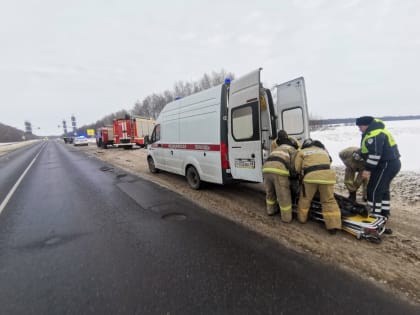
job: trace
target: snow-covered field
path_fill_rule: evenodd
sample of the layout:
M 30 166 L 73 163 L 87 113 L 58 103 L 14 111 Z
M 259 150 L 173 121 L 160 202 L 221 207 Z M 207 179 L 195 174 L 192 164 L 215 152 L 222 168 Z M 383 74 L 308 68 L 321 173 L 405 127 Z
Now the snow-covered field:
M 420 120 L 406 120 L 402 121 L 384 121 L 386 127 L 393 135 L 398 145 L 401 156 L 402 167 L 402 171 L 409 171 L 420 172 Z M 325 126 L 320 130 L 311 132 L 311 138 L 319 140 L 326 146 L 333 160 L 332 164 L 335 166 L 343 166 L 338 154 L 343 149 L 350 146 L 360 146 L 361 135 L 357 126 L 353 124 L 348 126 L 341 125 L 333 126 Z M 95 137 L 88 140 L 91 144 L 95 144 Z M 0 143 L 0 146 L 12 145 L 14 143 Z M 22 144 L 23 142 L 14 144 Z M 31 143 L 30 141 L 25 143 Z
M 402 171 L 411 171 L 420 172 L 420 164 L 419 160 L 420 154 L 420 141 L 418 144 L 416 140 L 420 140 L 420 120 L 406 120 L 402 121 L 384 121 L 386 127 L 393 135 L 397 143 L 401 155 Z M 346 126 L 342 125 L 323 127 L 323 129 L 311 132 L 311 138 L 319 140 L 326 146 L 333 160 L 332 164 L 335 166 L 343 165 L 338 155 L 339 152 L 343 149 L 350 146 L 360 146 L 361 134 L 359 131 L 357 126 L 353 124 L 354 125 Z
M 25 141 L 8 143 L 0 143 L 0 156 L 5 154 L 9 152 L 25 146 L 29 145 L 42 140 L 29 140 Z

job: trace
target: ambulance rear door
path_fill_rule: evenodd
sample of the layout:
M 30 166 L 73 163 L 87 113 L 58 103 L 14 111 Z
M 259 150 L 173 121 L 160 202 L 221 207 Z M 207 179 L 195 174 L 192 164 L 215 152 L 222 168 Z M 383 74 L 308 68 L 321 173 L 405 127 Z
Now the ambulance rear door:
M 228 154 L 232 177 L 235 179 L 257 182 L 262 182 L 262 148 L 260 118 L 260 102 L 259 98 L 260 80 L 260 74 L 261 68 L 254 71 L 231 82 L 229 90 L 228 121 Z
M 285 130 L 289 135 L 301 140 L 309 138 L 309 119 L 304 78 L 300 77 L 295 79 L 276 86 L 275 85 L 276 93 L 276 102 L 277 124 L 277 131 L 281 129 Z

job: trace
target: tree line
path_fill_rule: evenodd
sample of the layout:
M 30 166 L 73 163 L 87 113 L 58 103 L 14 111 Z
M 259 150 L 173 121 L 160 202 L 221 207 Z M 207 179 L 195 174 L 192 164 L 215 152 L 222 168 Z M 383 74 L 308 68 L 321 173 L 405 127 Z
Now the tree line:
M 0 123 L 0 143 L 3 142 L 18 142 L 18 141 L 35 139 L 39 138 L 38 136 L 34 135 L 31 133 L 27 133 L 21 130 L 14 127 L 10 126 Z
M 132 116 L 139 116 L 147 118 L 156 119 L 166 104 L 174 100 L 179 97 L 184 97 L 221 84 L 224 82 L 225 78 L 229 78 L 232 80 L 236 77 L 232 72 L 228 72 L 223 69 L 219 71 L 213 71 L 211 74 L 205 73 L 199 80 L 190 82 L 186 81 L 176 81 L 172 90 L 166 90 L 160 93 L 153 93 L 147 96 L 142 100 L 137 100 L 134 104 L 132 110 L 121 110 L 105 116 L 94 123 L 88 125 L 84 125 L 77 129 L 78 134 L 84 133 L 88 129 L 94 129 L 96 130 L 101 127 L 112 125 L 113 120 L 116 119 Z
M 197 81 L 176 81 L 172 90 L 166 90 L 160 93 L 153 93 L 147 96 L 142 100 L 137 100 L 129 111 L 124 109 L 105 116 L 99 120 L 92 124 L 84 125 L 77 129 L 78 134 L 86 133 L 86 129 L 92 129 L 96 130 L 101 127 L 112 125 L 114 119 L 125 118 L 131 116 L 139 116 L 147 118 L 156 119 L 166 104 L 172 102 L 175 98 L 187 96 L 218 85 L 223 83 L 226 78 L 235 79 L 234 73 L 223 70 L 218 71 L 214 71 L 210 74 L 206 73 Z M 311 130 L 316 130 L 326 125 L 339 124 L 354 124 L 355 118 L 331 119 L 323 119 L 310 114 L 309 121 Z M 389 116 L 383 117 L 380 119 L 387 120 L 420 119 L 420 116 L 415 115 L 413 116 Z
M 342 118 L 322 119 L 310 117 L 310 129 L 311 131 L 318 130 L 322 127 L 328 125 L 355 125 L 356 117 L 350 118 Z M 420 119 L 420 115 L 406 115 L 404 116 L 389 116 L 375 117 L 385 121 L 390 121 L 411 120 L 416 120 Z

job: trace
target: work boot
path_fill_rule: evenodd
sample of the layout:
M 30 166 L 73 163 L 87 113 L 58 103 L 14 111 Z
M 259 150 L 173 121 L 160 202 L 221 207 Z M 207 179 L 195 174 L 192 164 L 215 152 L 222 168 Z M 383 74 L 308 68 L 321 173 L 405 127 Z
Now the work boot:
M 390 211 L 386 211 L 382 210 L 381 213 L 381 215 L 387 218 L 388 220 L 390 216 Z
M 361 215 L 365 217 L 370 217 L 368 216 L 372 213 L 372 209 L 369 205 L 365 205 L 363 211 L 362 209 Z
M 276 215 L 281 211 L 277 210 L 267 210 L 267 214 L 268 216 L 272 216 Z
M 337 229 L 331 229 L 327 230 L 330 235 L 335 235 L 337 233 Z
M 360 214 L 364 217 L 367 217 L 365 218 L 369 217 L 370 213 L 368 207 L 364 207 L 361 212 Z
M 352 201 L 356 201 L 356 192 L 350 192 L 349 195 L 348 199 L 350 199 Z

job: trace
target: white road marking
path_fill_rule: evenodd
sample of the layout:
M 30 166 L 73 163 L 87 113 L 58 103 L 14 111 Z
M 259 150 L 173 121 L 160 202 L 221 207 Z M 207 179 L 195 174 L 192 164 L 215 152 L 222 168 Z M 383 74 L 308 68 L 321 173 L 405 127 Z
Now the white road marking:
M 42 151 L 43 148 L 41 148 L 41 149 L 34 158 L 22 174 L 14 185 L 9 192 L 3 201 L 0 206 L 0 215 L 4 209 L 13 195 L 20 183 L 23 179 L 26 174 L 34 163 L 39 155 Z

